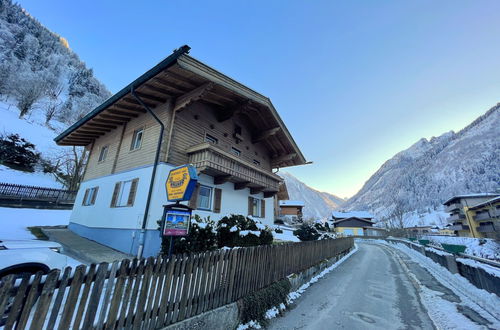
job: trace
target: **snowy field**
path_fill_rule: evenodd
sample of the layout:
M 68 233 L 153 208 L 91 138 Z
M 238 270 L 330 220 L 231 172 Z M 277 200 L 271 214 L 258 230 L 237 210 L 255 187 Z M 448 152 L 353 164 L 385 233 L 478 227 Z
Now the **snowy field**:
M 293 235 L 293 231 L 292 230 L 288 230 L 281 227 L 279 228 L 283 230 L 283 233 L 276 233 L 273 229 L 273 235 L 274 239 L 282 241 L 296 242 L 300 242 L 300 241 L 297 237 Z
M 36 238 L 27 229 L 27 227 L 36 226 L 45 226 L 68 225 L 71 212 L 71 210 L 48 210 L 17 208 L 0 208 L 0 239 L 9 239 L 13 240 L 18 239 L 32 239 Z
M 464 237 L 436 236 L 425 236 L 422 238 L 427 239 L 436 244 L 442 244 L 440 243 L 462 245 L 466 246 L 465 254 L 471 255 L 487 259 L 500 261 L 500 245 L 492 239 L 480 239 Z M 482 245 L 481 242 L 485 242 Z

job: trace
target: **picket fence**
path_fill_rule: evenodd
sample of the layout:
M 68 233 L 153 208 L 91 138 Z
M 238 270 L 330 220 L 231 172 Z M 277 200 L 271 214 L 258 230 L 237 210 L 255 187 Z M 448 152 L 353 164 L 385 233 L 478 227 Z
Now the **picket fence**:
M 212 251 L 204 253 L 175 255 L 170 258 L 162 257 L 106 263 L 79 266 L 73 271 L 70 266 L 62 272 L 54 270 L 43 276 L 39 273 L 16 280 L 12 275 L 3 278 L 0 284 L 0 325 L 4 325 L 6 329 L 131 329 L 157 329 L 238 300 L 248 294 L 265 287 L 288 276 L 313 266 L 324 260 L 346 253 L 353 245 L 353 238 L 338 239 Z

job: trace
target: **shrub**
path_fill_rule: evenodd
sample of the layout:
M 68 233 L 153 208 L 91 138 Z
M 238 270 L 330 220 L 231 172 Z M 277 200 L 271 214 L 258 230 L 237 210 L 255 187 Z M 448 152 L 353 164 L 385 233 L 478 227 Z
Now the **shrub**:
M 292 233 L 296 236 L 302 241 L 308 241 L 317 240 L 320 236 L 316 228 L 312 225 L 304 223 L 296 230 Z
M 243 247 L 247 246 L 266 245 L 272 244 L 273 238 L 271 230 L 266 226 L 261 224 L 261 223 L 242 215 L 231 215 L 225 217 L 218 221 L 217 225 L 218 241 L 218 246 L 221 247 L 227 246 L 228 247 L 234 247 L 239 246 Z
M 281 234 L 283 233 L 283 230 L 279 228 L 277 228 L 276 227 L 275 232 Z
M 246 296 L 239 301 L 238 300 L 240 315 L 240 319 L 242 323 L 247 323 L 253 320 L 259 322 L 259 324 L 266 325 L 268 320 L 265 317 L 266 311 L 281 304 L 286 305 L 287 297 L 291 289 L 291 285 L 287 278 L 274 283 L 263 289 Z
M 210 218 L 202 219 L 199 215 L 194 215 L 192 218 L 188 236 L 174 237 L 174 253 L 176 254 L 194 252 L 200 252 L 217 249 L 217 233 L 215 229 L 215 223 Z M 163 236 L 162 239 L 161 254 L 168 254 L 170 243 L 170 237 Z
M 279 224 L 283 225 L 284 224 L 284 220 L 282 219 L 275 219 L 274 222 L 274 224 Z
M 17 134 L 11 134 L 6 136 L 0 136 L 0 163 L 4 164 L 15 169 L 33 172 L 34 171 L 34 167 L 40 160 L 40 153 L 37 153 L 35 149 L 35 145 L 31 143 Z
M 314 227 L 319 231 L 328 231 L 326 227 L 322 222 L 318 220 L 318 221 L 314 223 Z

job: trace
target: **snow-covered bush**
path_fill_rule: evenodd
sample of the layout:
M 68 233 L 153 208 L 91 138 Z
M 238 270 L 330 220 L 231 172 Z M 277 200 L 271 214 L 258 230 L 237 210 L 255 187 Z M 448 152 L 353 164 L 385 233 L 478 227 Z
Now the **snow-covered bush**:
M 242 215 L 234 215 L 227 216 L 218 221 L 217 225 L 218 241 L 219 248 L 220 247 L 228 246 L 226 247 L 267 245 L 271 244 L 273 240 L 273 236 L 270 228 L 264 225 L 259 222 Z
M 292 233 L 302 241 L 311 241 L 316 240 L 321 236 L 317 229 L 316 229 L 314 225 L 306 223 L 304 223 L 296 230 Z
M 217 234 L 215 224 L 208 216 L 205 220 L 196 214 L 192 217 L 188 236 L 176 237 L 174 239 L 174 253 L 176 254 L 194 252 L 201 252 L 217 249 Z M 169 254 L 170 237 L 162 237 L 161 254 Z
M 18 170 L 33 172 L 35 166 L 40 160 L 40 153 L 36 152 L 35 145 L 23 138 L 22 138 L 17 134 L 10 134 L 5 136 L 0 136 L 0 163 Z
M 283 230 L 279 228 L 276 228 L 274 231 L 279 234 L 282 234 L 283 232 Z

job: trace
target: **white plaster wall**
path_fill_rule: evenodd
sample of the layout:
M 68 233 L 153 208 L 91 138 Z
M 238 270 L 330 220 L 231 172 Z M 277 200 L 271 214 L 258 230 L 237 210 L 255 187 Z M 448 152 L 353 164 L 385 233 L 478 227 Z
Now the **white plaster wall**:
M 137 229 L 141 228 L 151 175 L 152 166 L 132 170 L 86 181 L 81 184 L 70 219 L 70 221 L 87 227 Z M 222 189 L 221 213 L 214 213 L 210 211 L 197 210 L 193 212 L 203 217 L 209 217 L 213 220 L 218 220 L 229 214 L 241 214 L 247 217 L 248 209 L 248 197 L 250 193 L 250 189 L 234 190 L 234 183 L 227 183 L 215 186 L 213 182 L 213 177 L 203 174 L 199 175 L 199 183 L 216 188 Z M 155 181 L 148 220 L 147 229 L 157 229 L 157 220 L 161 219 L 163 211 L 163 205 L 168 204 L 165 187 L 165 182 L 173 166 L 165 164 L 159 164 Z M 110 207 L 111 200 L 114 188 L 116 182 L 129 180 L 139 178 L 136 196 L 133 207 Z M 274 207 L 273 198 L 266 198 L 266 218 L 255 217 L 254 219 L 271 226 L 274 220 Z M 82 206 L 83 197 L 86 189 L 95 186 L 99 187 L 98 193 L 95 204 L 90 206 Z M 263 192 L 252 196 L 256 198 L 263 198 Z M 213 208 L 213 195 L 212 200 L 211 210 Z

